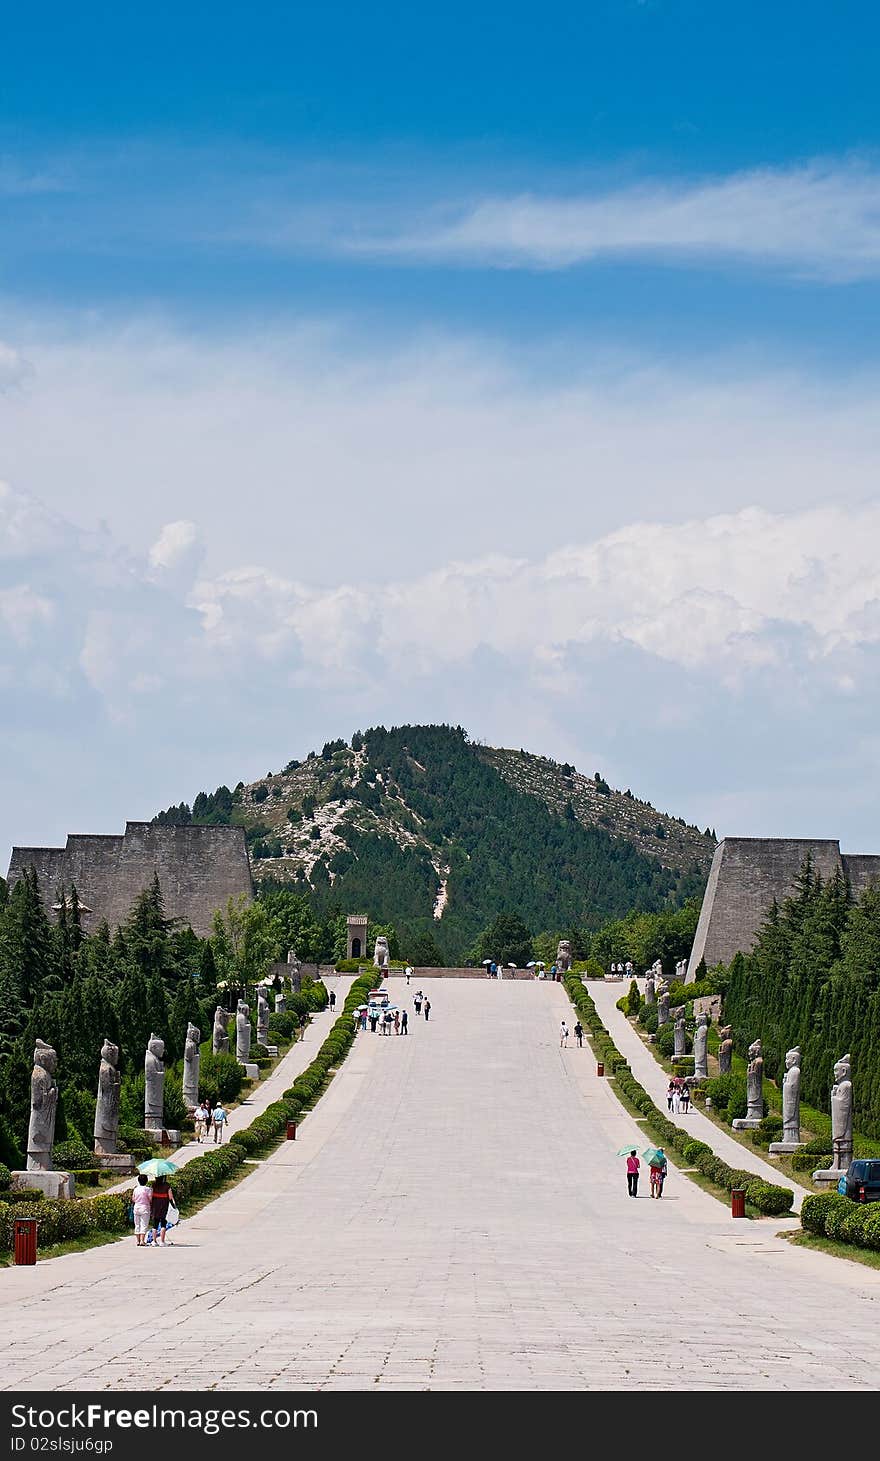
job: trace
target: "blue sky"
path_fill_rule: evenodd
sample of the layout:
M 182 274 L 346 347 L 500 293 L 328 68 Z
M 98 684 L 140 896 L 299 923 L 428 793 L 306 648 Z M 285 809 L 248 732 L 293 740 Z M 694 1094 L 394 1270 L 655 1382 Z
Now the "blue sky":
M 867 4 L 716 5 L 611 0 L 585 5 L 308 6 L 46 7 L 5 18 L 0 101 L 0 541 L 0 701 L 5 731 L 0 847 L 58 839 L 71 829 L 105 831 L 214 784 L 263 774 L 324 740 L 376 721 L 451 719 L 493 743 L 523 744 L 574 762 L 718 832 L 838 836 L 850 850 L 876 850 L 878 575 L 880 165 L 875 68 L 880 20 Z

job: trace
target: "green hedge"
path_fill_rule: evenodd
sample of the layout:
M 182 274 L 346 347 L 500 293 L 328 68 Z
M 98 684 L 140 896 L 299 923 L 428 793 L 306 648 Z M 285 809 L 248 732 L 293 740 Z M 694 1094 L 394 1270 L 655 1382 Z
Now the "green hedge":
M 682 1156 L 686 1164 L 695 1167 L 717 1185 L 730 1191 L 734 1188 L 745 1187 L 748 1201 L 762 1213 L 776 1215 L 790 1210 L 794 1195 L 789 1189 L 766 1182 L 748 1171 L 733 1169 L 716 1156 L 707 1144 L 694 1140 L 690 1134 L 668 1119 L 633 1075 L 625 1059 L 616 1049 L 587 990 L 576 976 L 568 975 L 563 980 L 570 999 L 583 1023 L 590 1031 L 597 1058 L 603 1060 L 607 1071 L 614 1074 L 620 1090 L 637 1110 L 650 1119 L 653 1130 L 657 1132 L 664 1145 Z
M 329 1070 L 343 1059 L 355 1036 L 353 1012 L 376 982 L 372 974 L 355 981 L 332 1029 L 311 1063 L 281 1100 L 274 1102 L 242 1131 L 234 1134 L 226 1144 L 210 1148 L 183 1167 L 173 1176 L 172 1187 L 181 1212 L 193 1198 L 203 1196 L 227 1180 L 251 1152 L 265 1148 L 283 1134 L 288 1120 L 298 1118 L 304 1104 L 311 1104 L 322 1088 Z M 12 1250 L 15 1217 L 37 1217 L 40 1221 L 38 1241 L 41 1248 L 91 1233 L 126 1232 L 129 1197 L 126 1192 L 102 1194 L 93 1198 L 73 1201 L 39 1198 L 16 1201 L 0 1200 L 0 1251 Z M 309 992 L 317 1008 L 327 1000 L 322 984 Z M 309 1091 L 305 1101 L 299 1092 Z
M 838 1241 L 880 1252 L 880 1204 L 860 1204 L 835 1191 L 829 1191 L 807 1197 L 802 1204 L 801 1221 L 804 1230 L 817 1235 L 832 1238 Z

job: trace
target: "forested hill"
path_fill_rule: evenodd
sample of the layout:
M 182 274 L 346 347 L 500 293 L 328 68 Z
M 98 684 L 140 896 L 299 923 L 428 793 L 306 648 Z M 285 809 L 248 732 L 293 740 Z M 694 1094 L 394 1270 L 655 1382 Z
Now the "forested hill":
M 500 910 L 517 911 L 534 932 L 590 927 L 635 908 L 655 910 L 702 891 L 714 848 L 714 837 L 607 786 L 601 776 L 583 777 L 573 767 L 516 751 L 501 751 L 471 743 L 463 729 L 443 726 L 407 726 L 356 733 L 350 744 L 339 739 L 255 783 L 217 790 L 158 814 L 158 822 L 232 822 L 245 826 L 256 878 L 291 885 L 309 894 L 316 909 L 360 910 L 413 932 L 431 932 L 448 961 L 460 958 Z

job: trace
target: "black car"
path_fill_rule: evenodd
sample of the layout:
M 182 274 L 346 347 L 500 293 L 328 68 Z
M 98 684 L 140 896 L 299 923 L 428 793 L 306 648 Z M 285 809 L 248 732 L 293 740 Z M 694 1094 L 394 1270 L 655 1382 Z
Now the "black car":
M 880 1159 L 861 1159 L 851 1162 L 846 1175 L 846 1195 L 855 1201 L 864 1202 L 880 1201 Z

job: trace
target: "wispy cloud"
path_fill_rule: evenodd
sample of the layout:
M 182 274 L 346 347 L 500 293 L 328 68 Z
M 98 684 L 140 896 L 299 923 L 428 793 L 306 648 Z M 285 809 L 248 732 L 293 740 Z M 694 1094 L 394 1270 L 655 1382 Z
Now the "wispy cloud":
M 650 258 L 656 260 L 742 261 L 842 281 L 880 274 L 880 172 L 861 165 L 816 164 L 790 170 L 762 169 L 702 180 L 643 180 L 636 184 L 577 193 L 493 195 L 435 207 L 427 215 L 343 239 L 343 247 L 356 254 L 504 268 L 561 269 L 609 258 Z

